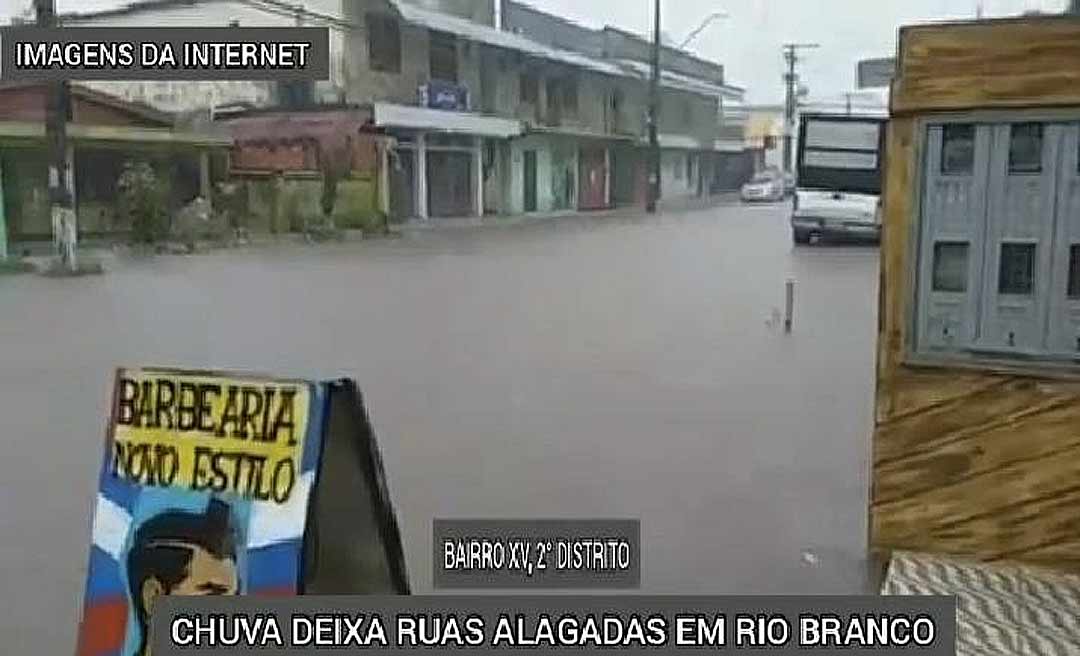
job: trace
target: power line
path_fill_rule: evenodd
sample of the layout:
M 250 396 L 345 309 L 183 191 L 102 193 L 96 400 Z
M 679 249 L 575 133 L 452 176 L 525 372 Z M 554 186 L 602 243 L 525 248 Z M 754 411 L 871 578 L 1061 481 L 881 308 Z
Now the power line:
M 793 144 L 794 123 L 796 111 L 798 76 L 795 68 L 800 60 L 799 51 L 819 48 L 820 44 L 812 43 L 789 43 L 782 46 L 784 57 L 787 64 L 787 71 L 784 76 L 786 91 L 783 165 L 786 172 L 792 172 Z

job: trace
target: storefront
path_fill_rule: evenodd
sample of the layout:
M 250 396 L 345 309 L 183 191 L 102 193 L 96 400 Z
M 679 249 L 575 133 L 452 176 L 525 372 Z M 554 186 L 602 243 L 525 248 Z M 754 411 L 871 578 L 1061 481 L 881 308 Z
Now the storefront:
M 610 204 L 610 177 L 609 172 L 610 158 L 609 149 L 602 147 L 583 145 L 580 150 L 579 161 L 579 210 L 595 210 L 607 208 Z
M 537 133 L 513 140 L 510 147 L 510 163 L 508 191 L 508 207 L 511 214 L 530 213 L 546 213 L 572 210 L 577 207 L 578 187 L 578 154 L 576 141 L 572 138 L 559 135 Z
M 498 199 L 490 190 L 501 187 L 501 181 L 489 179 L 499 168 L 493 164 L 493 157 L 497 158 L 500 143 L 522 132 L 520 121 L 428 108 L 376 103 L 373 108 L 374 124 L 396 138 L 397 144 L 392 157 L 390 178 L 391 214 L 397 219 L 419 219 L 473 216 L 484 216 L 486 200 Z
M 599 210 L 642 202 L 644 186 L 641 150 L 633 137 L 617 138 L 607 135 L 561 129 L 532 127 L 527 135 L 510 142 L 510 167 L 507 203 L 509 213 L 521 213 Z

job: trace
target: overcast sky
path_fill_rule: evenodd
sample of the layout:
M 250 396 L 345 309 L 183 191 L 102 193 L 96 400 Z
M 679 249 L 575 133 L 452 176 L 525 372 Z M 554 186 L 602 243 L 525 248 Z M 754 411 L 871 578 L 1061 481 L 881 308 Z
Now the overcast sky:
M 688 47 L 699 55 L 725 64 L 728 81 L 746 87 L 751 102 L 777 102 L 783 97 L 781 44 L 791 41 L 820 43 L 820 49 L 808 52 L 800 70 L 814 98 L 835 95 L 853 89 L 856 62 L 863 58 L 893 55 L 898 25 L 937 19 L 975 17 L 978 0 L 662 0 L 662 31 L 679 43 L 710 13 L 725 10 L 731 17 L 714 22 Z M 643 34 L 651 33 L 653 0 L 525 0 L 540 8 L 594 27 L 610 24 Z M 1029 10 L 1061 11 L 1068 0 L 981 0 L 985 16 L 1015 15 Z M 91 9 L 124 4 L 123 0 L 57 0 L 60 12 Z M 30 5 L 29 0 L 0 0 L 0 9 L 6 17 Z
M 713 22 L 687 49 L 725 65 L 728 81 L 746 87 L 750 101 L 759 102 L 781 101 L 783 94 L 781 45 L 786 42 L 817 42 L 821 48 L 807 52 L 801 67 L 803 80 L 815 97 L 839 94 L 854 88 L 856 61 L 864 58 L 894 55 L 897 26 L 927 20 L 974 17 L 979 3 L 975 0 L 662 0 L 662 33 L 667 33 L 674 42 L 682 42 L 711 12 L 726 11 L 731 17 Z M 594 26 L 610 23 L 642 33 L 652 33 L 652 0 L 525 0 L 534 6 Z M 1032 10 L 1061 12 L 1067 0 L 982 0 L 985 16 L 1015 15 Z

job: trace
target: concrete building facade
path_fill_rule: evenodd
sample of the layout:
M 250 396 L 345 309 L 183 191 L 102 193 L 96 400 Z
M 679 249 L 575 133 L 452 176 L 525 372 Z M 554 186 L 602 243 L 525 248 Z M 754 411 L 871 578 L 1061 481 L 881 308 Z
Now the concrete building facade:
M 743 89 L 725 84 L 724 67 L 672 47 L 663 47 L 660 54 L 663 79 L 658 127 L 663 151 L 661 162 L 661 200 L 675 201 L 737 187 L 745 176 L 740 173 L 728 177 L 727 158 L 743 156 L 746 115 L 743 109 Z M 593 30 L 512 0 L 500 0 L 503 29 L 557 48 L 565 48 L 633 72 L 638 80 L 618 84 L 602 107 L 609 112 L 609 121 L 620 122 L 619 128 L 608 132 L 635 135 L 641 142 L 647 133 L 648 85 L 652 44 L 644 38 L 609 26 L 598 30 Z M 615 157 L 616 166 L 612 173 L 615 200 L 643 200 L 643 193 L 622 193 L 631 184 L 645 185 L 645 171 L 617 165 L 630 159 L 623 148 L 613 147 L 611 151 L 624 157 Z M 645 163 L 644 154 L 638 151 L 638 169 Z
M 391 214 L 400 219 L 604 208 L 644 202 L 648 93 L 648 41 L 613 28 L 592 30 L 508 0 L 311 0 L 299 6 L 271 0 L 257 4 L 233 0 L 145 0 L 117 10 L 63 18 L 66 25 L 325 26 L 331 31 L 331 79 L 299 91 L 270 83 L 229 83 L 107 82 L 98 85 L 119 96 L 171 111 L 222 114 L 233 108 L 277 106 L 301 111 L 318 104 L 371 107 L 372 127 L 396 139 L 388 167 Z M 724 67 L 666 47 L 659 128 L 664 149 L 662 188 L 664 199 L 706 195 L 714 188 L 717 155 L 725 133 L 725 95 L 738 104 L 742 90 L 724 84 Z

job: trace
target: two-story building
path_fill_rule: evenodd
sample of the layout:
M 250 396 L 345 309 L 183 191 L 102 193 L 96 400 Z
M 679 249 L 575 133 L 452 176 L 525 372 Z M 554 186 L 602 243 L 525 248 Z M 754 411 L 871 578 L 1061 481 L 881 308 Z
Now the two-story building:
M 504 0 L 310 0 L 299 6 L 276 0 L 144 0 L 116 10 L 64 17 L 64 25 L 325 26 L 331 31 L 331 79 L 310 84 L 250 82 L 96 82 L 104 90 L 166 110 L 220 115 L 235 108 L 277 106 L 303 112 L 321 104 L 354 109 L 375 129 L 395 138 L 387 174 L 391 212 L 400 219 L 598 209 L 644 201 L 649 70 L 641 58 L 642 39 L 613 29 L 591 30 L 575 26 L 577 38 L 567 41 L 546 37 L 517 23 L 526 15 L 541 22 L 561 20 Z M 713 186 L 714 154 L 722 142 L 725 94 L 737 104 L 742 92 L 723 83 L 723 67 L 666 48 L 660 121 L 664 168 L 662 187 L 665 198 L 708 193 Z
M 746 159 L 743 134 L 747 118 L 744 106 L 744 89 L 726 83 L 723 66 L 697 57 L 681 49 L 665 46 L 660 51 L 662 77 L 658 130 L 661 149 L 661 194 L 667 200 L 706 195 L 713 191 L 738 187 L 744 179 L 742 160 Z M 634 188 L 644 194 L 644 154 L 640 149 L 646 135 L 652 48 L 650 40 L 610 26 L 594 30 L 512 0 L 500 0 L 502 28 L 549 46 L 571 50 L 631 73 L 636 79 L 620 81 L 608 99 L 608 110 L 618 127 L 615 132 L 635 133 L 637 171 L 631 174 L 630 167 L 620 170 L 618 157 L 614 171 L 617 202 L 627 196 L 618 192 L 633 180 Z

